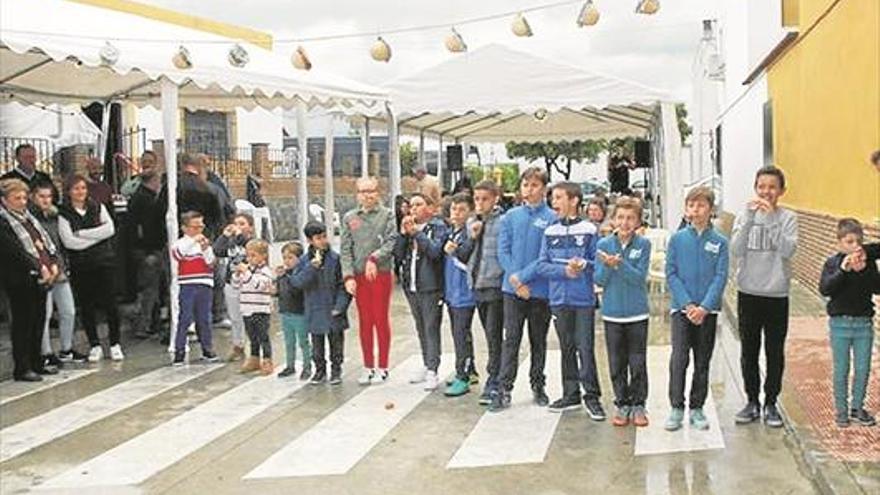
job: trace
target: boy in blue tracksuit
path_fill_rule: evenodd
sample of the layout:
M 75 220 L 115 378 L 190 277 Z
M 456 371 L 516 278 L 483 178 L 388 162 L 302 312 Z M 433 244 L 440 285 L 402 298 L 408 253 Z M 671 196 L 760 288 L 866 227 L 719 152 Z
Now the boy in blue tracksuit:
M 669 396 L 672 410 L 665 424 L 667 430 L 674 431 L 682 427 L 685 406 L 684 391 L 690 352 L 694 353 L 694 368 L 688 405 L 690 409 L 690 423 L 693 428 L 704 430 L 710 428 L 702 409 L 708 392 L 709 367 L 714 346 L 717 320 L 724 288 L 727 280 L 729 256 L 727 239 L 715 230 L 709 221 L 714 203 L 714 193 L 708 187 L 698 187 L 691 190 L 686 197 L 685 203 L 686 213 L 691 222 L 689 226 L 675 233 L 669 240 L 666 263 L 666 277 L 672 298 L 671 305 L 672 321 L 671 325 L 672 353 L 670 360 Z
M 645 404 L 648 390 L 648 380 L 646 364 L 646 353 L 649 313 L 646 280 L 650 264 L 651 244 L 647 239 L 635 233 L 640 224 L 642 208 L 639 199 L 622 197 L 616 201 L 614 213 L 615 233 L 600 240 L 597 247 L 596 284 L 604 288 L 602 313 L 611 380 L 615 396 L 616 410 L 611 423 L 616 426 L 625 426 L 631 422 L 638 427 L 648 426 Z
M 474 353 L 471 329 L 476 303 L 467 264 L 460 260 L 456 252 L 459 247 L 465 245 L 468 237 L 467 228 L 467 221 L 473 209 L 473 200 L 468 193 L 459 193 L 452 196 L 449 214 L 450 232 L 444 246 L 446 255 L 444 267 L 444 297 L 449 313 L 455 352 L 456 377 L 447 387 L 444 394 L 450 397 L 460 396 L 469 392 L 471 377 L 476 375 L 474 361 Z
M 552 193 L 552 202 L 559 218 L 545 230 L 537 265 L 537 273 L 549 281 L 549 304 L 553 314 L 561 352 L 562 388 L 562 397 L 550 404 L 550 410 L 556 412 L 581 406 L 580 390 L 582 386 L 584 405 L 590 418 L 599 422 L 605 419 L 605 413 L 599 400 L 601 393 L 597 372 L 594 349 L 594 316 L 596 299 L 593 288 L 593 276 L 597 238 L 597 229 L 592 223 L 578 216 L 582 195 L 581 186 L 570 182 L 564 182 L 554 186 Z
M 548 176 L 545 170 L 539 167 L 530 167 L 523 172 L 520 179 L 520 191 L 524 204 L 511 209 L 502 217 L 498 239 L 498 260 L 505 273 L 502 279 L 504 334 L 498 392 L 492 399 L 489 410 L 495 412 L 510 406 L 510 396 L 517 373 L 519 349 L 525 321 L 529 321 L 530 363 L 530 380 L 535 404 L 548 406 L 549 400 L 545 392 L 545 380 L 544 369 L 546 354 L 546 339 L 550 316 L 548 301 L 548 282 L 536 273 L 536 266 L 544 231 L 557 218 L 552 209 L 547 206 L 545 196 Z

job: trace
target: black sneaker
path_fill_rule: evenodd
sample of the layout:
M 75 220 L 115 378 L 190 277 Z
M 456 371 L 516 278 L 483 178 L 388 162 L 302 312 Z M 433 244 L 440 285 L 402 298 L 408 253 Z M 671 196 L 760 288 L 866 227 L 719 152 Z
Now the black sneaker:
M 183 366 L 185 363 L 185 352 L 181 351 L 176 351 L 172 362 L 172 366 Z
M 492 400 L 487 409 L 491 412 L 499 412 L 505 409 L 510 407 L 511 400 L 510 393 L 506 391 L 500 390 L 492 394 Z
M 304 366 L 301 373 L 299 377 L 299 380 L 304 381 L 309 380 L 309 379 L 312 375 L 311 367 L 309 366 Z
M 784 426 L 783 420 L 775 404 L 766 404 L 764 408 L 764 422 L 768 427 L 775 428 L 780 428 Z
M 549 404 L 548 410 L 551 412 L 555 412 L 560 413 L 564 411 L 579 408 L 581 403 L 579 397 L 571 397 L 569 398 L 563 397 Z
M 218 362 L 220 360 L 219 356 L 215 353 L 211 351 L 205 351 L 203 350 L 200 361 L 210 363 Z
M 848 414 L 844 413 L 838 413 L 835 420 L 836 424 L 839 428 L 846 428 L 850 426 L 850 419 Z
M 478 403 L 481 405 L 486 406 L 490 405 L 492 403 L 493 393 L 493 389 L 485 388 L 481 394 L 478 399 Z
M 295 367 L 291 366 L 289 366 L 277 374 L 278 378 L 284 378 L 290 376 L 295 375 L 296 371 Z
M 320 385 L 326 381 L 326 371 L 322 369 L 318 369 L 315 373 L 311 378 L 309 383 L 312 385 Z
M 759 420 L 761 417 L 761 413 L 760 404 L 756 402 L 749 402 L 746 406 L 735 415 L 735 424 L 747 424 Z
M 604 410 L 599 400 L 595 398 L 585 399 L 584 404 L 586 411 L 590 418 L 595 421 L 603 421 L 607 418 Z
M 859 424 L 863 426 L 874 426 L 876 423 L 876 419 L 866 410 L 863 408 L 857 410 L 853 408 L 850 412 L 850 416 L 852 420 Z
M 85 363 L 88 359 L 88 355 L 80 353 L 74 350 L 69 350 L 67 351 L 60 351 L 58 356 L 60 361 L 64 362 L 68 362 Z
M 341 384 L 342 380 L 341 375 L 341 370 L 337 369 L 333 369 L 331 372 L 331 375 L 329 380 L 329 384 L 334 385 L 336 385 Z
M 58 356 L 54 354 L 43 355 L 43 360 L 44 366 L 53 366 L 57 368 L 62 368 L 63 364 Z
M 544 386 L 537 386 L 532 388 L 533 394 L 533 400 L 535 404 L 541 407 L 546 407 L 549 403 L 549 398 L 545 392 Z

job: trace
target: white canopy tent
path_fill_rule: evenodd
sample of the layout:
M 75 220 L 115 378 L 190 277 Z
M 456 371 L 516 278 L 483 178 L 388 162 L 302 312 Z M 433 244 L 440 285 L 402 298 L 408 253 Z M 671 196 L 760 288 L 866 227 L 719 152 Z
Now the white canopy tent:
M 387 83 L 399 120 L 400 132 L 419 135 L 423 144 L 425 134 L 439 136 L 442 151 L 442 141 L 472 142 L 538 141 L 635 137 L 652 139 L 655 162 L 659 164 L 658 179 L 666 190 L 661 191 L 664 225 L 671 218 L 678 219 L 681 206 L 673 203 L 680 197 L 674 193 L 679 169 L 680 144 L 672 99 L 666 92 L 637 83 L 549 60 L 500 45 L 489 45 L 468 53 L 457 55 L 435 66 Z
M 340 113 L 374 115 L 391 113 L 388 94 L 380 89 L 316 70 L 297 71 L 286 59 L 252 44 L 127 13 L 62 0 L 4 0 L 0 5 L 0 98 L 27 103 L 74 104 L 125 102 L 162 107 L 169 203 L 167 219 L 169 238 L 177 238 L 176 169 L 179 108 L 215 110 L 227 110 L 239 107 L 296 108 L 301 122 L 305 123 L 305 113 L 312 108 L 322 108 Z M 300 146 L 298 195 L 301 224 L 307 219 L 306 146 Z M 189 52 L 192 68 L 178 69 L 171 60 L 181 45 Z M 230 64 L 230 50 L 236 45 L 247 54 L 248 62 L 241 68 Z M 305 125 L 299 125 L 300 143 L 305 143 Z M 172 292 L 172 305 L 177 303 L 176 293 Z

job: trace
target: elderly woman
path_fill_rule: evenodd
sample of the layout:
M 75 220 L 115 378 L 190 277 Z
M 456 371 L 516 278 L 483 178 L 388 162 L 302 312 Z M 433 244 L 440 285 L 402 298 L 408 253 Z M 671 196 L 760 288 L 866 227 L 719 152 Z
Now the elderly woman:
M 65 185 L 65 198 L 59 209 L 58 231 L 62 242 L 67 251 L 75 299 L 81 310 L 82 321 L 90 343 L 89 362 L 99 362 L 105 357 L 97 331 L 96 310 L 103 309 L 106 315 L 109 332 L 110 355 L 113 360 L 120 361 L 125 358 L 120 344 L 119 317 L 116 302 L 114 269 L 116 256 L 112 241 L 115 234 L 114 223 L 106 207 L 89 198 L 87 179 L 80 175 L 73 175 Z
M 18 179 L 0 180 L 0 195 L 2 202 L 0 209 L 0 256 L 3 260 L 2 280 L 6 288 L 12 311 L 12 340 L 15 380 L 35 382 L 42 380 L 41 374 L 53 374 L 58 372 L 56 367 L 45 366 L 41 354 L 41 339 L 44 327 L 47 291 L 59 273 L 56 248 L 49 235 L 39 222 L 27 209 L 29 188 L 26 183 Z

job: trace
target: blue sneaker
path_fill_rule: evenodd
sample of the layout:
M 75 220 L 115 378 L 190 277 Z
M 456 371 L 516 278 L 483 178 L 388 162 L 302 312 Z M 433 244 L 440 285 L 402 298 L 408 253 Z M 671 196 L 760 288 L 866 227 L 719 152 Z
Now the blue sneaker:
M 682 427 L 682 423 L 684 418 L 684 408 L 673 408 L 668 417 L 665 423 L 664 428 L 668 431 L 674 431 L 678 430 Z
M 470 391 L 470 387 L 468 381 L 460 379 L 456 379 L 448 386 L 447 386 L 443 394 L 448 397 L 457 397 L 466 394 Z
M 701 407 L 690 410 L 690 414 L 689 421 L 691 426 L 696 429 L 701 430 L 709 430 L 709 423 Z

